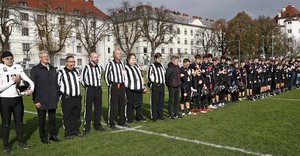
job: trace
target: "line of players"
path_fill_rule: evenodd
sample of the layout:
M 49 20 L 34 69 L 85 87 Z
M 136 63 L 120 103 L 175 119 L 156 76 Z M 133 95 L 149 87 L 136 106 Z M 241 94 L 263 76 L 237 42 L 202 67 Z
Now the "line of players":
M 231 59 L 231 58 L 223 56 L 220 59 L 214 58 L 209 54 L 202 57 L 199 55 L 195 55 L 195 60 L 192 64 L 189 59 L 184 59 L 180 75 L 182 83 L 181 88 L 181 102 L 180 106 L 182 115 L 189 114 L 196 115 L 196 112 L 206 113 L 219 107 L 223 107 L 226 103 L 239 101 L 247 99 L 255 101 L 257 99 L 273 96 L 280 93 L 291 89 L 295 87 L 299 87 L 300 81 L 300 59 L 286 59 L 282 58 L 270 59 L 262 59 L 258 58 L 243 60 L 240 61 L 236 58 Z

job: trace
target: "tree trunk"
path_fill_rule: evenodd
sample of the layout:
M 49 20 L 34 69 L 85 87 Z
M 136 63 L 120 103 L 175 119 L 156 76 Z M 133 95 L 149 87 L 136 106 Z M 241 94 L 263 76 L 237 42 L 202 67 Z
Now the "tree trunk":
M 50 64 L 54 66 L 54 54 L 49 54 L 50 62 Z

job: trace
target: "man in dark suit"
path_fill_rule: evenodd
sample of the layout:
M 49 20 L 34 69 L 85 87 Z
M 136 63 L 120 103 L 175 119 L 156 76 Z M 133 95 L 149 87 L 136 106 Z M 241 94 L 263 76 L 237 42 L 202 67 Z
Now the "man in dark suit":
M 49 139 L 56 142 L 61 141 L 57 138 L 56 121 L 56 111 L 59 93 L 59 90 L 57 80 L 57 73 L 55 67 L 50 64 L 49 63 L 49 56 L 47 52 L 43 51 L 39 53 L 40 63 L 32 68 L 31 71 L 31 78 L 35 85 L 36 86 L 34 90 L 33 97 L 33 101 L 37 110 L 39 121 L 38 119 L 39 125 L 39 132 L 42 144 L 49 144 L 49 143 L 45 128 L 46 117 L 46 113 L 48 112 L 49 120 L 49 127 L 50 137 Z

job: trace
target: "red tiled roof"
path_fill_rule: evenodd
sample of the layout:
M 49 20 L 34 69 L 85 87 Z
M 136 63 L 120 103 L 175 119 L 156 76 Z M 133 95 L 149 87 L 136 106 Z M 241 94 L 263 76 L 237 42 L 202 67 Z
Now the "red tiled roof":
M 91 12 L 95 13 L 96 16 L 100 18 L 106 18 L 107 16 L 107 15 L 97 8 L 94 4 L 93 0 L 87 0 L 89 1 L 83 0 L 13 0 L 11 1 L 22 2 L 27 2 L 27 7 L 37 9 L 43 9 L 45 6 L 45 4 L 49 5 L 49 6 L 52 10 L 56 10 L 58 8 L 62 8 L 66 13 L 73 14 L 74 10 L 79 10 L 79 12 L 80 14 L 84 12 Z
M 300 14 L 300 12 L 295 6 L 289 5 L 285 8 L 285 10 L 281 12 L 281 17 L 286 17 L 299 16 Z

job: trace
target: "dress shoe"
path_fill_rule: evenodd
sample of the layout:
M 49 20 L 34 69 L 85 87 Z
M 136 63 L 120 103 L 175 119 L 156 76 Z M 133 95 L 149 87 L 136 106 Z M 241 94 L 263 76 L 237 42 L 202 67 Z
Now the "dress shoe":
M 96 126 L 98 127 L 94 127 L 95 131 L 105 131 L 105 129 L 101 126 Z
M 50 144 L 50 142 L 46 139 L 41 139 L 41 143 L 44 144 Z
M 6 154 L 10 153 L 11 149 L 10 146 L 5 146 L 3 149 L 3 153 Z
M 48 139 L 55 142 L 60 142 L 61 140 L 55 136 L 52 136 Z

